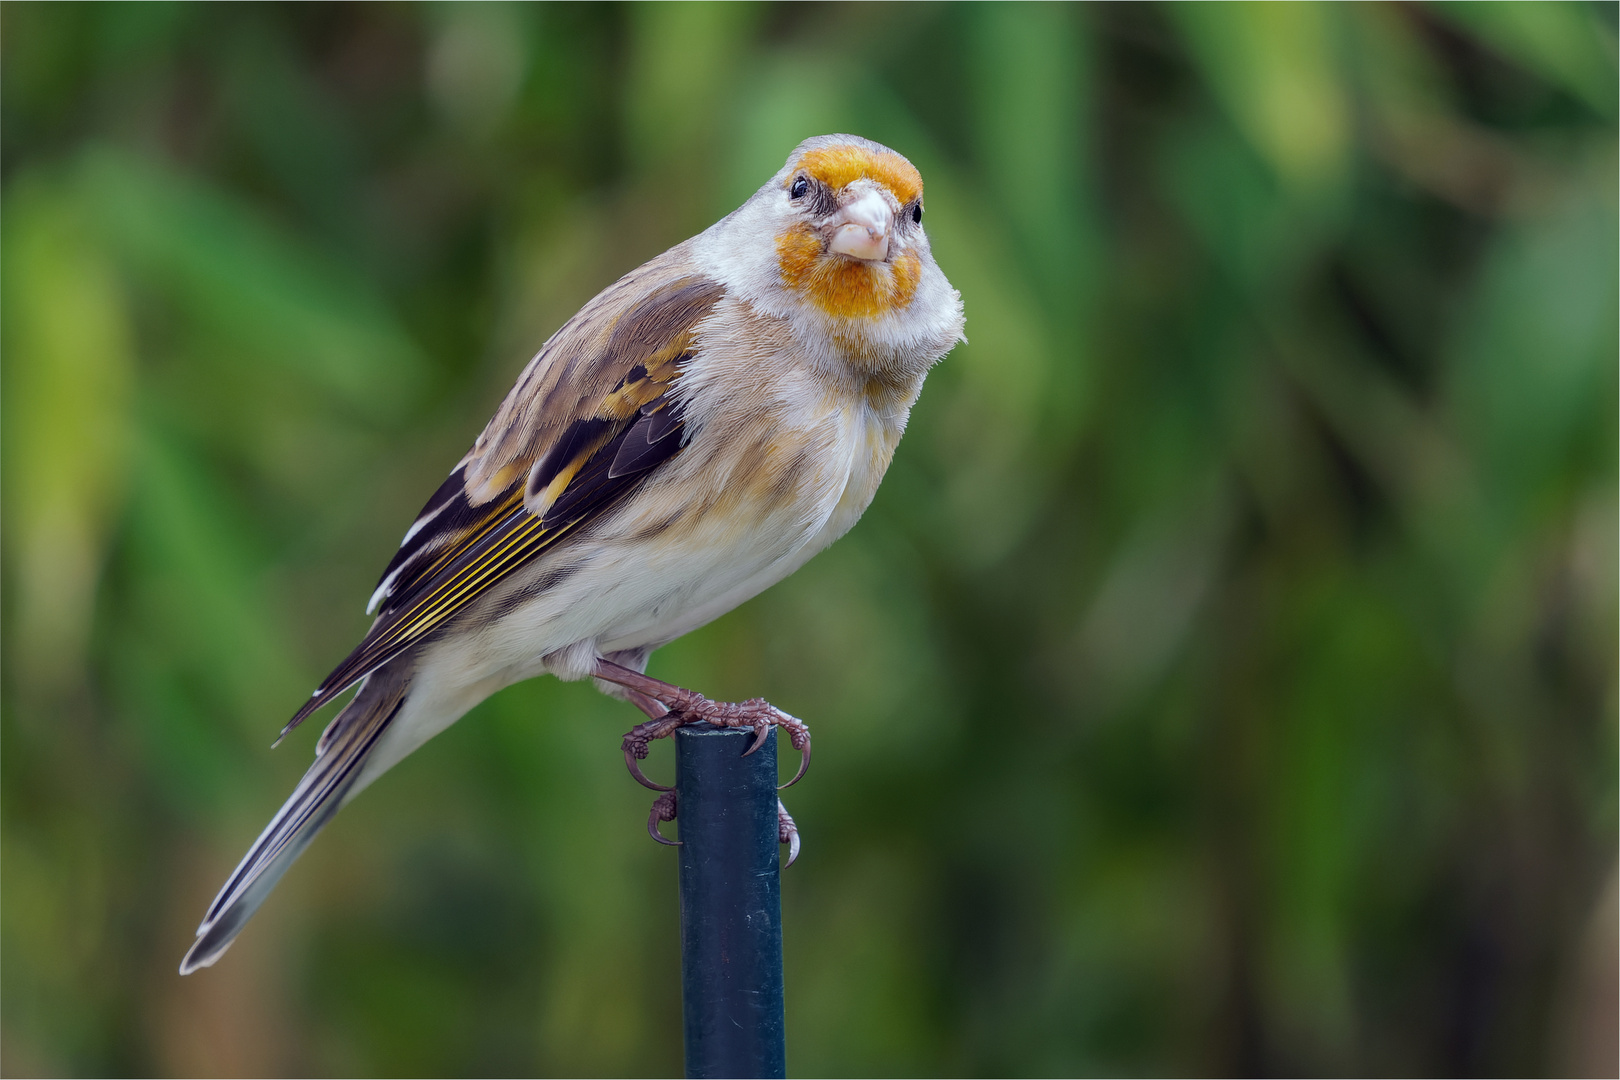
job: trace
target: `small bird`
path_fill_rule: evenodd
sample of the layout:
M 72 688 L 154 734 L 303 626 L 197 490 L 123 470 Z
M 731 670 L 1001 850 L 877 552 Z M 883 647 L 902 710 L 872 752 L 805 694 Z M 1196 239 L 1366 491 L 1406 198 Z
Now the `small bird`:
M 676 816 L 673 796 L 640 774 L 648 742 L 696 721 L 754 729 L 757 747 L 772 727 L 783 728 L 808 765 L 809 732 L 803 723 L 765 702 L 719 703 L 643 674 L 654 649 L 711 621 L 781 580 L 850 529 L 873 499 L 928 372 L 963 336 L 963 302 L 935 263 L 923 225 L 923 180 L 905 156 L 857 135 L 827 135 L 800 143 L 780 170 L 731 215 L 622 277 L 590 301 L 542 346 L 471 448 L 426 503 L 384 572 L 366 610 L 377 617 L 365 637 L 293 716 L 282 735 L 351 687 L 359 688 L 318 739 L 316 760 L 214 899 L 180 968 L 182 974 L 216 963 L 289 866 L 340 808 L 383 773 L 498 689 L 540 674 L 595 682 L 649 717 L 623 738 L 625 761 L 638 781 L 661 791 L 647 828 Z M 782 807 L 781 836 L 797 854 L 797 830 Z

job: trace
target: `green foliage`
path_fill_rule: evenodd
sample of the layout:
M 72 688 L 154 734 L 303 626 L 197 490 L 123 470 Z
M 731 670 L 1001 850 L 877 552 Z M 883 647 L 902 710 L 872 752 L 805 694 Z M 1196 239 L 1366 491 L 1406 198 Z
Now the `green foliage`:
M 499 694 L 345 810 L 219 966 L 182 981 L 174 970 L 209 897 L 308 761 L 314 729 L 270 752 L 274 731 L 365 629 L 361 607 L 406 524 L 547 334 L 608 281 L 735 207 L 805 135 L 854 130 L 905 151 L 924 172 L 936 255 L 966 299 L 969 338 L 932 375 L 887 483 L 856 532 L 781 586 L 654 657 L 653 672 L 720 697 L 767 696 L 815 726 L 817 767 L 791 797 L 807 854 L 784 879 L 790 1063 L 795 1074 L 1535 1073 L 1578 1069 L 1593 914 L 1614 871 L 1616 832 L 1616 8 L 1583 4 L 1035 6 L 9 5 L 2 6 L 4 643 L 0 1015 L 6 1074 L 672 1074 L 680 1063 L 674 861 L 641 831 L 647 795 L 624 775 L 616 740 L 636 716 L 586 687 L 539 680 Z

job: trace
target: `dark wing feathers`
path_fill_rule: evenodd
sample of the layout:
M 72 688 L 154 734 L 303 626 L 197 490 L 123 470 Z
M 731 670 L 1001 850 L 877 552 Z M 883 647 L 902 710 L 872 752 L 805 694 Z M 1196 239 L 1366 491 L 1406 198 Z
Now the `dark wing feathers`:
M 672 451 L 671 444 L 678 444 L 677 434 L 680 428 L 675 407 L 666 406 L 639 418 L 625 431 L 607 472 L 607 478 L 614 479 L 643 471 L 666 458 Z
M 530 499 L 540 496 L 569 465 L 578 463 L 589 451 L 601 446 L 615 429 L 615 420 L 601 416 L 591 416 L 574 421 L 542 456 L 529 473 L 525 493 Z
M 368 613 L 374 611 L 379 603 L 397 591 L 393 579 L 402 574 L 402 568 L 425 554 L 441 547 L 466 528 L 474 524 L 481 515 L 467 503 L 464 488 L 464 466 L 458 465 L 425 505 L 380 578 L 377 589 L 368 605 Z
M 283 734 L 357 681 L 420 642 L 500 580 L 598 517 L 683 445 L 681 409 L 670 395 L 692 346 L 694 328 L 720 298 L 723 288 L 708 280 L 675 278 L 632 305 L 626 278 L 599 297 L 556 335 L 533 361 L 467 457 L 428 502 L 383 575 L 372 604 L 380 604 L 379 616 L 359 646 L 333 671 L 287 725 Z M 616 306 L 624 315 L 617 320 L 597 309 Z

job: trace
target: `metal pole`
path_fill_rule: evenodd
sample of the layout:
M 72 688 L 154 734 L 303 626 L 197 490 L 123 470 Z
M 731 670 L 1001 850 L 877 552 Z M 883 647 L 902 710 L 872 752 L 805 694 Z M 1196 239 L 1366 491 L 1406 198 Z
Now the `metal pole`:
M 785 1077 L 785 1056 L 777 801 L 776 731 L 772 731 L 758 753 L 742 756 L 754 738 L 753 731 L 700 724 L 679 728 L 675 736 L 679 858 L 685 1070 L 688 1077 Z

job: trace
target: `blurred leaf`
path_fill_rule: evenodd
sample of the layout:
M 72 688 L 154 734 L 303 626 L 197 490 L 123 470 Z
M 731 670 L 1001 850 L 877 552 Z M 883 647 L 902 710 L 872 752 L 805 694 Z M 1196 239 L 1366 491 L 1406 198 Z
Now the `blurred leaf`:
M 1444 0 L 1433 5 L 1436 12 L 1474 32 L 1496 50 L 1575 96 L 1601 116 L 1613 118 L 1616 112 L 1617 77 L 1615 59 L 1616 45 L 1611 27 L 1605 28 L 1599 20 L 1597 6 L 1568 0 L 1509 0 L 1497 3 L 1474 0 Z
M 697 2 L 680 4 L 647 3 L 630 7 L 633 51 L 628 68 L 627 151 L 639 173 L 663 185 L 686 185 L 714 174 L 704 161 L 714 153 L 714 113 L 727 107 L 731 94 L 727 94 L 741 50 L 759 14 L 755 5 L 746 3 Z M 671 162 L 689 161 L 700 171 L 670 169 Z
M 528 71 L 529 53 L 525 15 L 535 9 L 511 3 L 448 4 L 441 9 L 442 20 L 428 57 L 427 82 L 436 104 L 454 124 L 476 139 L 488 137 L 514 105 Z
M 53 689 L 81 675 L 98 582 L 124 493 L 128 469 L 131 389 L 135 374 L 133 330 L 122 285 L 91 211 L 58 176 L 38 174 L 17 179 L 6 189 L 3 251 L 5 354 L 5 481 L 9 562 L 20 587 L 17 635 L 24 677 L 36 690 Z
M 262 586 L 263 548 L 221 486 L 180 442 L 150 419 L 139 448 L 140 476 L 130 528 L 130 554 L 142 569 L 131 596 L 132 634 L 114 666 L 124 683 L 131 720 L 153 756 L 155 772 L 163 776 L 162 795 L 182 806 L 197 808 L 222 804 L 231 790 L 239 787 L 243 745 L 265 747 L 306 690 L 288 646 L 292 637 L 280 623 L 273 599 Z
M 1203 242 L 1205 252 L 1250 298 L 1270 295 L 1281 275 L 1285 275 L 1297 262 L 1306 237 L 1298 230 L 1301 223 L 1281 195 L 1278 183 L 1251 149 L 1218 124 L 1191 125 L 1167 144 L 1162 169 L 1165 186 Z
M 1577 466 L 1571 454 L 1592 452 L 1582 444 L 1612 420 L 1611 400 L 1615 387 L 1617 280 L 1613 238 L 1620 223 L 1613 198 L 1613 178 L 1596 181 L 1597 190 L 1576 194 L 1543 221 L 1517 226 L 1506 233 L 1488 264 L 1451 362 L 1460 426 L 1478 456 L 1494 519 L 1515 531 L 1525 529 L 1571 494 L 1562 482 Z
M 1215 92 L 1236 123 L 1289 188 L 1308 194 L 1341 182 L 1350 155 L 1350 111 L 1339 73 L 1337 10 L 1334 5 L 1305 0 L 1270 3 L 1248 0 L 1230 4 L 1176 3 L 1169 8 L 1184 31 Z
M 1079 315 L 1089 291 L 1094 239 L 1084 213 L 1094 204 L 1087 159 L 1089 125 L 1086 70 L 1091 60 L 1081 24 L 1074 18 L 1075 10 L 1061 5 L 993 4 L 973 8 L 971 14 L 979 86 L 974 98 L 979 160 L 983 161 L 996 198 L 992 208 L 1012 224 L 1038 272 L 1032 285 L 1055 309 L 1059 324 Z
M 422 359 L 370 285 L 343 266 L 289 239 L 242 205 L 149 162 L 102 149 L 86 156 L 83 187 L 132 272 L 164 290 L 185 316 L 231 349 L 218 355 L 218 362 L 275 366 L 309 381 L 363 417 L 382 418 L 405 409 L 421 390 L 425 375 Z

